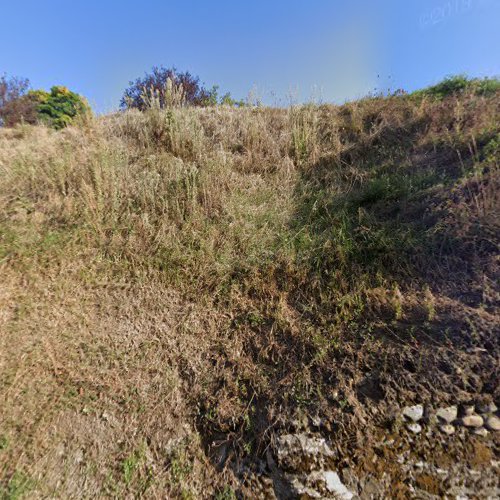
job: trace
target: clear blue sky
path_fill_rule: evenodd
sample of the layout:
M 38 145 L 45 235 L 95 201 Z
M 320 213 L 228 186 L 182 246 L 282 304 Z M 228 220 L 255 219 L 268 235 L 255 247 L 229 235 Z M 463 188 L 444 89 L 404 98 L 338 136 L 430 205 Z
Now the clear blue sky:
M 268 103 L 278 102 L 291 94 L 298 99 L 306 99 L 312 95 L 330 101 L 340 101 L 367 93 L 375 88 L 402 88 L 410 90 L 434 83 L 446 75 L 465 72 L 472 76 L 491 76 L 500 74 L 500 0 L 228 0 L 17 0 L 2 0 L 0 8 L 0 73 L 29 77 L 34 88 L 48 88 L 55 84 L 63 84 L 87 97 L 97 111 L 107 111 L 117 107 L 122 93 L 129 80 L 141 75 L 153 65 L 173 65 L 199 75 L 208 86 L 218 82 L 222 91 L 229 91 L 236 97 L 246 97 L 251 88 Z

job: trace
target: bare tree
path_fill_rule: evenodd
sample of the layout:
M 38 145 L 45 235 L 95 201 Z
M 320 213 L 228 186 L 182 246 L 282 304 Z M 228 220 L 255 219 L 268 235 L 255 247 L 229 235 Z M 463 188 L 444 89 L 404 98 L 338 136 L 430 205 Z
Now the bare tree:
M 7 126 L 12 126 L 19 122 L 35 123 L 37 119 L 36 104 L 30 97 L 28 93 L 30 86 L 29 79 L 11 76 L 10 78 L 4 75 L 0 79 L 0 125 Z

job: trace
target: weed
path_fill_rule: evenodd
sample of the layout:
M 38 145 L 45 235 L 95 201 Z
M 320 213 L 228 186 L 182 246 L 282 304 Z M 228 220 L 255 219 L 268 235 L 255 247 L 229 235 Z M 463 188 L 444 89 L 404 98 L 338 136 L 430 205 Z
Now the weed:
M 33 488 L 34 484 L 32 480 L 21 472 L 17 471 L 10 477 L 5 487 L 0 484 L 0 498 L 6 500 L 17 500 L 23 497 Z
M 9 441 L 6 435 L 0 435 L 0 451 L 6 450 L 9 444 Z
M 169 460 L 169 474 L 174 484 L 180 484 L 185 481 L 192 470 L 192 464 L 186 454 L 185 450 L 176 450 L 172 455 Z
M 225 486 L 222 490 L 217 493 L 216 492 L 215 499 L 218 500 L 236 500 L 237 497 L 235 491 L 229 486 Z
M 432 321 L 434 320 L 436 315 L 435 302 L 435 298 L 432 292 L 428 286 L 427 285 L 424 289 L 424 302 L 427 314 L 427 319 L 428 321 Z
M 132 481 L 134 477 L 136 471 L 144 457 L 144 451 L 142 447 L 140 450 L 137 450 L 132 453 L 124 460 L 123 465 L 123 478 L 126 485 L 129 485 Z

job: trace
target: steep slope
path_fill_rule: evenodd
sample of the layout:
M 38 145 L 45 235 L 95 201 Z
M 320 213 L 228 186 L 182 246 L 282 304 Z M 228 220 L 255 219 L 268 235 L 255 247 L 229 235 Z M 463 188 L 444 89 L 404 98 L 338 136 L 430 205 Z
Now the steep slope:
M 439 100 L 419 95 L 366 99 L 341 106 L 305 106 L 286 109 L 232 108 L 151 110 L 106 116 L 59 132 L 29 126 L 0 131 L 0 395 L 0 482 L 4 496 L 217 497 L 295 496 L 303 486 L 305 495 L 333 494 L 321 473 L 335 471 L 350 490 L 364 497 L 495 493 L 498 432 L 478 433 L 453 423 L 453 434 L 444 433 L 435 417 L 436 409 L 458 404 L 458 412 L 491 413 L 500 399 L 498 380 L 499 103 L 499 93 L 487 96 L 465 93 Z M 401 416 L 404 406 L 424 405 L 419 432 Z M 310 456 L 294 447 L 300 435 L 325 442 Z M 288 460 L 286 446 L 297 460 Z

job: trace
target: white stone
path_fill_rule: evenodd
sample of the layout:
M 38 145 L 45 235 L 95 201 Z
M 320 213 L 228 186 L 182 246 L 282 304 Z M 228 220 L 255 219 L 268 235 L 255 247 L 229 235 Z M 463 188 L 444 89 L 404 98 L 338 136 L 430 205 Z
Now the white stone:
M 494 431 L 500 431 L 500 419 L 496 416 L 492 415 L 486 418 L 486 427 L 491 430 Z
M 485 437 L 490 433 L 483 427 L 479 428 L 476 428 L 473 430 L 473 434 L 483 437 Z
M 420 433 L 422 430 L 422 428 L 420 424 L 416 423 L 412 423 L 407 425 L 407 429 L 412 432 L 416 434 Z
M 415 406 L 405 407 L 403 410 L 403 415 L 414 422 L 418 422 L 423 416 L 424 412 L 424 409 L 422 405 L 413 405 Z
M 439 429 L 443 432 L 448 435 L 450 435 L 454 434 L 455 430 L 455 429 L 452 425 L 448 424 L 444 424 L 439 427 Z
M 352 499 L 354 495 L 351 493 L 341 481 L 337 473 L 333 471 L 325 471 L 324 475 L 326 486 L 329 492 L 334 493 L 338 498 L 348 500 Z
M 494 402 L 478 405 L 478 412 L 483 414 L 487 414 L 494 413 L 498 410 L 498 408 Z
M 303 433 L 301 434 L 293 434 L 283 435 L 278 438 L 276 448 L 276 457 L 280 466 L 291 469 L 295 469 L 301 466 L 304 461 L 308 462 L 312 466 L 313 464 L 322 465 L 327 458 L 334 456 L 333 450 L 329 447 L 324 438 L 312 436 Z
M 465 416 L 471 416 L 474 414 L 475 408 L 473 405 L 469 405 L 464 407 L 464 412 Z
M 290 483 L 295 493 L 300 496 L 304 496 L 307 498 L 321 498 L 320 493 L 313 489 L 305 485 L 296 477 L 292 476 L 290 479 Z
M 334 453 L 323 438 L 319 437 L 311 437 L 303 433 L 304 434 L 288 435 L 284 435 L 279 438 L 279 444 L 281 448 L 277 451 L 284 453 L 291 453 L 299 451 L 312 456 L 316 455 L 333 456 Z
M 458 414 L 458 410 L 456 406 L 449 406 L 451 407 L 443 408 L 439 409 L 436 413 L 436 416 L 441 420 L 449 424 L 455 420 L 456 420 Z
M 466 427 L 474 427 L 474 428 L 483 426 L 484 421 L 482 417 L 478 415 L 466 415 L 468 416 L 464 416 L 461 420 L 462 424 Z

